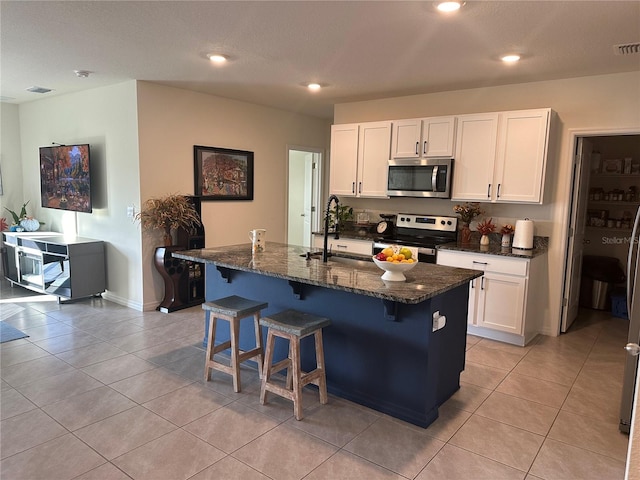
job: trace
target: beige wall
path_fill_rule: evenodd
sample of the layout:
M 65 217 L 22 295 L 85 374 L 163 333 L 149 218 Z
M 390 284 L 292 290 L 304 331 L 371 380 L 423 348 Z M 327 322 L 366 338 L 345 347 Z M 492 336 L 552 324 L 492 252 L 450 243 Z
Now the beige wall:
M 3 195 L 0 195 L 0 218 L 6 218 L 7 222 L 10 226 L 13 220 L 11 214 L 4 209 L 8 208 L 19 214 L 22 204 L 27 200 L 23 200 L 23 181 L 20 146 L 19 140 L 20 136 L 19 121 L 19 109 L 17 105 L 0 103 L 0 169 L 2 176 Z
M 140 190 L 141 200 L 168 193 L 194 194 L 193 167 L 193 145 L 200 145 L 254 151 L 254 201 L 202 201 L 202 213 L 206 234 L 206 247 L 248 242 L 247 232 L 254 228 L 267 228 L 268 240 L 286 242 L 287 202 L 287 180 L 288 172 L 287 145 L 297 145 L 322 149 L 328 148 L 330 130 L 328 121 L 275 109 L 145 82 L 138 82 L 138 102 L 140 161 Z M 161 298 L 162 279 L 152 266 L 152 254 L 158 244 L 157 237 L 144 234 L 142 251 L 145 292 L 144 297 L 152 303 Z
M 107 298 L 138 309 L 142 306 L 142 278 L 140 262 L 141 243 L 137 225 L 126 217 L 126 205 L 139 204 L 138 141 L 137 136 L 136 83 L 132 81 L 116 85 L 42 99 L 20 105 L 20 147 L 22 154 L 23 186 L 25 200 L 29 200 L 36 218 L 46 223 L 42 229 L 106 241 L 107 283 Z M 89 143 L 91 147 L 93 214 L 75 213 L 40 207 L 39 160 L 38 149 L 54 142 L 65 144 Z
M 603 131 L 640 130 L 640 72 L 597 76 L 429 94 L 335 105 L 334 120 L 335 124 L 431 116 L 551 107 L 557 114 L 548 160 L 545 202 L 542 206 L 486 205 L 487 213 L 500 221 L 528 217 L 536 221 L 536 234 L 550 236 L 550 250 L 547 258 L 549 277 L 548 282 L 541 282 L 540 286 L 548 285 L 550 302 L 539 309 L 543 319 L 542 333 L 554 335 L 558 332 L 560 319 L 564 261 L 566 246 L 567 222 L 571 179 L 574 134 Z M 396 212 L 435 213 L 452 214 L 453 202 L 432 199 L 424 200 L 397 199 L 379 200 L 349 199 L 349 203 L 357 209 L 364 208 Z
M 133 206 L 138 210 L 145 199 L 170 193 L 193 194 L 193 145 L 216 146 L 255 151 L 254 202 L 203 202 L 203 214 L 208 246 L 247 242 L 246 231 L 261 226 L 269 230 L 269 240 L 285 241 L 287 202 L 287 144 L 326 149 L 329 141 L 329 122 L 315 118 L 296 115 L 283 111 L 143 82 L 130 81 L 123 84 L 43 99 L 18 106 L 2 104 L 2 156 L 5 193 L 3 200 L 12 199 L 18 209 L 24 197 L 35 208 L 29 211 L 46 224 L 45 229 L 105 240 L 107 245 L 108 298 L 137 309 L 154 309 L 163 296 L 162 280 L 152 265 L 152 254 L 160 238 L 141 234 L 139 225 L 126 217 L 127 206 Z M 91 143 L 93 184 L 95 193 L 93 215 L 39 208 L 38 147 L 53 143 Z M 5 157 L 13 161 L 5 174 Z

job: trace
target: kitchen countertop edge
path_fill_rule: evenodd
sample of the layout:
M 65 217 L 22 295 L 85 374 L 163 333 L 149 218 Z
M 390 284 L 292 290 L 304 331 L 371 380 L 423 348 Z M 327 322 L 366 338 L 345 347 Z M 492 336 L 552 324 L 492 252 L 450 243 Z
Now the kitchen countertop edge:
M 370 256 L 348 255 L 353 258 L 367 261 L 367 265 L 356 267 L 335 263 L 323 264 L 321 259 L 306 260 L 302 255 L 308 251 L 321 252 L 319 249 L 288 245 L 268 241 L 266 251 L 251 256 L 251 244 L 243 244 L 211 248 L 175 251 L 171 254 L 177 258 L 214 265 L 220 267 L 284 279 L 294 282 L 333 289 L 408 304 L 417 304 L 464 284 L 482 275 L 481 271 L 421 263 L 405 274 L 408 282 L 385 282 L 381 280 L 382 271 L 371 260 Z M 309 268 L 314 264 L 314 270 Z

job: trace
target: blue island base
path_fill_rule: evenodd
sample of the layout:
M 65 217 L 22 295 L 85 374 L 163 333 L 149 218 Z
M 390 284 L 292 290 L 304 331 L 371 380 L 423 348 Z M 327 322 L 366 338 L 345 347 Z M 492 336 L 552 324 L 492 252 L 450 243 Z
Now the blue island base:
M 332 324 L 323 331 L 328 392 L 335 395 L 422 427 L 426 427 L 438 418 L 438 407 L 459 389 L 459 377 L 465 363 L 468 285 L 464 284 L 418 304 L 395 303 L 364 295 L 306 284 L 291 283 L 285 279 L 244 271 L 223 269 L 224 275 L 213 264 L 207 264 L 206 281 L 206 299 L 211 300 L 232 295 L 268 302 L 269 306 L 262 313 L 263 317 L 290 308 L 330 318 Z M 315 368 L 315 353 L 312 336 L 302 341 L 302 365 L 305 372 Z M 240 348 L 250 350 L 255 344 L 252 322 L 242 322 Z M 288 345 L 284 341 L 276 343 L 274 362 L 286 358 Z M 225 321 L 216 330 L 216 344 L 230 339 Z M 434 312 L 447 317 L 443 327 L 432 332 Z M 205 325 L 205 347 L 209 321 Z

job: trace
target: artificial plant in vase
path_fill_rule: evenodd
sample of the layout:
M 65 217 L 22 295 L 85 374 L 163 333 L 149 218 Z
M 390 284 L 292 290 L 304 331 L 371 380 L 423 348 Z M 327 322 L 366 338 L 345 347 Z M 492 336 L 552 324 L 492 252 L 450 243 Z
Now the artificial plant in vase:
M 489 245 L 489 239 L 488 235 L 495 231 L 496 225 L 492 223 L 492 218 L 490 218 L 478 223 L 477 230 L 481 235 L 480 245 Z
M 28 201 L 23 204 L 19 214 L 14 211 L 9 209 L 6 206 L 5 209 L 11 213 L 13 219 L 13 223 L 9 226 L 10 231 L 26 231 L 30 232 L 37 231 L 43 223 L 37 220 L 31 216 L 28 216 L 26 208 L 29 202 Z
M 163 234 L 164 246 L 169 246 L 173 244 L 172 235 L 172 231 L 181 228 L 187 229 L 193 226 L 200 226 L 201 222 L 197 212 L 192 204 L 185 196 L 177 194 L 173 194 L 162 197 L 156 198 L 151 198 L 145 201 L 140 212 L 134 217 L 140 221 L 143 229 L 154 230 L 162 230 Z
M 329 228 L 335 230 L 336 222 L 338 227 L 339 231 L 342 231 L 346 222 L 353 219 L 353 208 L 347 205 L 340 205 L 330 211 L 330 219 Z
M 470 242 L 471 236 L 470 223 L 478 216 L 484 213 L 480 206 L 479 202 L 468 202 L 461 205 L 455 205 L 453 209 L 458 216 L 460 220 L 459 228 L 461 236 L 461 242 L 466 244 Z

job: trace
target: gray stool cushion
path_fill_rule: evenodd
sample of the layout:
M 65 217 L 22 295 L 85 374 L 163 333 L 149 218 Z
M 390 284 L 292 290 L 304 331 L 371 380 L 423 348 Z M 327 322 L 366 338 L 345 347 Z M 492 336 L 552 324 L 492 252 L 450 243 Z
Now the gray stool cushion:
M 324 327 L 329 326 L 331 322 L 328 318 L 318 316 L 290 309 L 260 319 L 260 324 L 276 331 L 280 331 L 302 337 Z
M 203 310 L 208 310 L 215 314 L 216 313 L 225 315 L 231 317 L 237 317 L 242 318 L 250 315 L 258 311 L 267 307 L 269 303 L 256 301 L 233 295 L 231 296 L 204 303 L 202 305 Z

